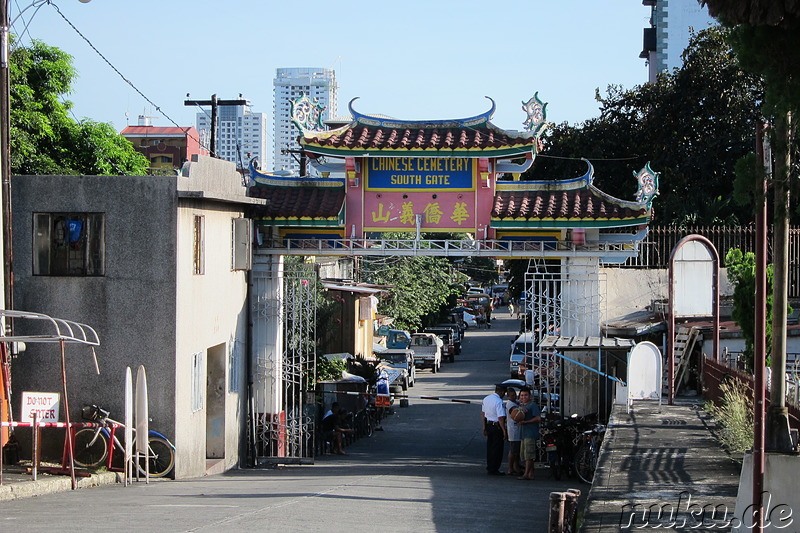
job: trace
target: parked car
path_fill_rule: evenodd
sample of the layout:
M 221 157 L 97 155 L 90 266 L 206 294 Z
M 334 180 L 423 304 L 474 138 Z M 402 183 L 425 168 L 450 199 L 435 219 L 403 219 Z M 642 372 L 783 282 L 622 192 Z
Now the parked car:
M 519 364 L 524 361 L 526 356 L 530 356 L 534 350 L 534 344 L 535 340 L 532 332 L 527 332 L 520 335 L 512 342 L 510 356 L 510 373 L 512 378 L 517 378 L 519 375 Z
M 389 329 L 386 338 L 386 347 L 390 349 L 407 349 L 411 343 L 411 337 L 409 332 L 404 330 L 399 330 Z
M 463 312 L 464 308 L 462 307 L 452 309 L 443 320 L 443 323 L 451 324 L 455 324 L 458 326 L 459 332 L 463 339 L 467 326 L 464 319 Z
M 434 374 L 440 369 L 443 350 L 443 341 L 435 334 L 421 332 L 423 333 L 415 333 L 411 335 L 411 347 L 414 352 L 414 360 L 416 368 L 430 368 Z
M 457 323 L 441 323 L 434 326 L 437 328 L 450 328 L 453 330 L 454 334 L 453 342 L 455 346 L 455 355 L 460 355 L 461 353 L 463 336 L 463 332 Z
M 441 339 L 443 345 L 442 350 L 442 358 L 448 362 L 454 362 L 454 358 L 457 353 L 457 350 L 455 342 L 456 330 L 450 327 L 432 327 L 422 330 L 426 333 L 431 333 L 437 335 L 439 339 Z
M 414 351 L 410 349 L 389 349 L 379 354 L 381 360 L 380 367 L 388 367 L 401 370 L 400 382 L 404 391 L 414 386 L 416 379 L 416 368 L 414 363 L 415 355 Z
M 477 328 L 478 325 L 477 316 L 465 311 L 463 314 L 463 319 L 465 324 L 467 328 Z

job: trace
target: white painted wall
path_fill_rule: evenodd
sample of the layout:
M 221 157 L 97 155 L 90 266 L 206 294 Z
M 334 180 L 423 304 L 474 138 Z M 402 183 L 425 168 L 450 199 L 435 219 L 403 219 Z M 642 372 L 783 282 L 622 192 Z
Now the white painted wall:
M 668 294 L 668 273 L 666 269 L 658 270 L 615 268 L 604 268 L 600 270 L 606 277 L 606 299 L 609 318 L 615 318 L 646 309 L 654 300 L 665 299 Z
M 800 475 L 800 457 L 790 455 L 767 453 L 765 457 L 765 470 L 762 501 L 765 519 L 763 532 L 797 531 L 800 520 L 797 511 L 800 507 L 800 493 L 797 489 L 797 480 Z M 731 532 L 748 532 L 754 530 L 752 519 L 752 495 L 753 465 L 751 453 L 746 453 L 743 461 L 735 510 L 728 515 L 731 520 Z
M 239 438 L 245 413 L 244 384 L 245 371 L 244 342 L 247 338 L 247 319 L 246 315 L 247 285 L 244 271 L 232 271 L 232 233 L 233 219 L 242 216 L 241 212 L 198 203 L 180 206 L 178 211 L 176 376 L 175 410 L 176 414 L 176 477 L 200 476 L 206 474 L 206 417 L 209 398 L 204 398 L 203 407 L 198 411 L 192 412 L 191 396 L 192 384 L 192 357 L 194 353 L 203 353 L 203 364 L 208 365 L 208 349 L 223 343 L 230 355 L 225 383 L 226 435 L 226 450 L 224 462 L 227 467 L 234 467 L 238 460 Z M 197 214 L 203 216 L 205 221 L 205 273 L 200 275 L 193 274 L 193 240 L 194 218 Z M 203 368 L 202 392 L 206 394 L 206 368 Z M 237 382 L 231 383 L 231 373 Z

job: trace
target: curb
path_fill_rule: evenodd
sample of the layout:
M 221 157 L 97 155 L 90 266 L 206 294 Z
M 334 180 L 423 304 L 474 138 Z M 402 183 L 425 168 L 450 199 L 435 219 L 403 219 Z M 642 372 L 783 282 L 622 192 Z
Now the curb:
M 7 501 L 22 498 L 34 497 L 49 494 L 71 491 L 71 478 L 68 476 L 58 476 L 50 478 L 44 479 L 7 483 L 0 485 L 0 501 Z M 77 478 L 77 488 L 80 489 L 104 485 L 114 484 L 118 482 L 118 474 L 114 472 L 100 472 L 87 477 L 81 477 Z

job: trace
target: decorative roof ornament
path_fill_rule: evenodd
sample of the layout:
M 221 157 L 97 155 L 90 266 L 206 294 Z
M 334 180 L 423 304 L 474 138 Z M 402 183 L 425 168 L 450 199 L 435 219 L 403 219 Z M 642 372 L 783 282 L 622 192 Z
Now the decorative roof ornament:
M 537 138 L 542 132 L 546 124 L 546 109 L 547 103 L 543 103 L 538 97 L 538 92 L 526 102 L 522 102 L 522 108 L 527 115 L 527 119 L 522 123 L 527 131 L 532 131 Z
M 375 127 L 398 128 L 420 128 L 424 129 L 445 128 L 475 127 L 485 125 L 490 121 L 496 110 L 496 105 L 493 99 L 489 96 L 485 96 L 491 103 L 491 107 L 488 111 L 478 115 L 466 118 L 457 119 L 435 120 L 406 120 L 362 114 L 355 110 L 353 104 L 358 97 L 351 99 L 348 106 L 351 115 L 356 123 Z
M 660 173 L 654 172 L 650 167 L 648 161 L 645 166 L 638 172 L 633 172 L 638 182 L 638 189 L 635 195 L 635 200 L 640 203 L 645 204 L 649 210 L 653 200 L 659 193 L 659 185 L 658 181 Z
M 325 129 L 322 120 L 322 113 L 326 108 L 320 103 L 318 98 L 314 98 L 313 102 L 304 92 L 297 100 L 290 100 L 290 116 L 294 125 L 303 132 L 314 131 L 321 131 Z

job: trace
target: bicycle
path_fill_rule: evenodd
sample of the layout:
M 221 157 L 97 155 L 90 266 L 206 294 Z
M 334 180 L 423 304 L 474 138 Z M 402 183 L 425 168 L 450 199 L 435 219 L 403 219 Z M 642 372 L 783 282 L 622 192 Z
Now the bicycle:
M 116 437 L 116 429 L 126 427 L 121 423 L 109 418 L 109 412 L 95 405 L 88 405 L 83 407 L 81 413 L 83 418 L 98 423 L 97 428 L 85 428 L 75 432 L 73 439 L 73 451 L 74 461 L 77 466 L 88 468 L 96 468 L 104 464 L 111 471 L 124 471 L 122 467 L 114 466 L 115 450 L 124 454 L 124 444 Z M 148 446 L 148 453 L 149 473 L 150 477 L 163 477 L 169 474 L 174 466 L 174 453 L 175 447 L 167 437 L 156 431 L 149 429 Z M 136 462 L 136 467 L 139 473 L 145 475 L 144 465 Z M 114 443 L 109 451 L 109 442 Z M 134 436 L 135 447 L 135 429 L 132 428 Z
M 606 430 L 605 426 L 597 423 L 592 430 L 583 431 L 581 442 L 575 454 L 574 464 L 576 473 L 583 482 L 590 484 L 592 483 L 599 455 L 599 449 Z

